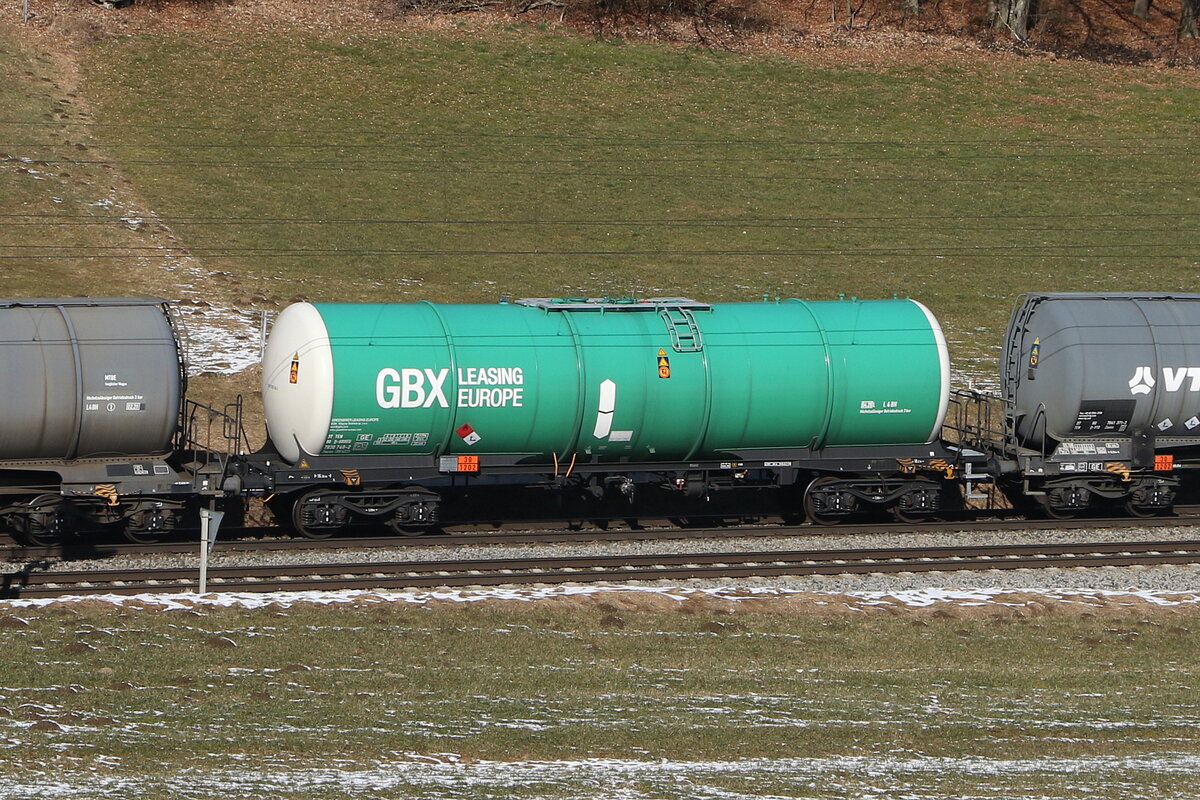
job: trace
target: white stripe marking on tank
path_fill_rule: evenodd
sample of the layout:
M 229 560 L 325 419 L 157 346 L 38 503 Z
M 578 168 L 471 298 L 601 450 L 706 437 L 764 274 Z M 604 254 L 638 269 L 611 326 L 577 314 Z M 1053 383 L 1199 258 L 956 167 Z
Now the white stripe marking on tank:
M 598 439 L 606 438 L 611 431 L 616 400 L 616 383 L 610 379 L 606 379 L 600 383 L 599 394 L 598 411 L 593 436 Z
M 941 389 L 939 403 L 939 413 L 929 435 L 928 442 L 932 442 L 939 437 L 948 408 L 950 389 L 950 362 L 947 344 L 941 326 L 935 317 L 925 305 L 917 301 L 913 300 L 926 316 L 934 336 L 939 356 Z

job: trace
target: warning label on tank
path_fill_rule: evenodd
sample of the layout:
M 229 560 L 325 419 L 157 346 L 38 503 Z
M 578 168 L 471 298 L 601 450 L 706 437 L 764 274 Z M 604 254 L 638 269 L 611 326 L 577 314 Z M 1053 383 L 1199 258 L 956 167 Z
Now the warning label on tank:
M 481 437 L 470 424 L 465 423 L 456 429 L 456 434 L 464 440 L 465 444 L 469 445 L 474 445 L 480 441 Z

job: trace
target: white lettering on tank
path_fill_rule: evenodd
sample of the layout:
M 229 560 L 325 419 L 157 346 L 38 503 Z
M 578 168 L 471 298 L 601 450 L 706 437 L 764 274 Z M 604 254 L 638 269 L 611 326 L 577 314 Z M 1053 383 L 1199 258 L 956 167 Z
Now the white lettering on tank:
M 424 376 L 421 369 L 405 368 L 401 370 L 403 390 L 400 407 L 405 408 L 414 408 L 421 407 L 424 403 L 426 395 L 424 388 Z
M 408 368 L 397 369 L 389 367 L 379 370 L 376 379 L 376 403 L 383 408 L 428 408 L 436 404 L 444 408 L 450 407 L 447 397 L 447 380 L 450 375 L 450 369 Z M 522 407 L 524 403 L 524 373 L 521 367 L 457 367 L 458 387 L 455 397 L 457 408 L 479 408 Z
M 1185 389 L 1191 392 L 1200 392 L 1200 367 L 1194 366 L 1186 367 L 1162 367 L 1162 390 L 1166 392 L 1178 392 Z M 1157 383 L 1152 368 L 1146 365 L 1136 366 L 1134 374 L 1129 383 L 1131 395 L 1152 394 Z
M 428 378 L 430 383 L 430 390 L 428 394 L 428 399 L 424 402 L 423 407 L 431 407 L 436 400 L 442 408 L 448 407 L 448 403 L 443 390 L 443 385 L 450 371 L 444 368 L 439 371 L 435 374 L 433 370 L 425 369 L 424 372 Z
M 400 381 L 400 374 L 393 368 L 384 368 L 378 373 L 376 383 L 376 392 L 377 404 L 383 408 L 395 408 L 400 406 L 400 390 L 394 383 Z
M 519 367 L 459 367 L 457 371 L 458 385 L 463 386 L 492 385 L 523 385 L 523 369 Z
M 519 388 L 506 387 L 489 389 L 483 388 L 459 388 L 457 398 L 457 404 L 458 408 L 504 407 L 508 406 L 519 407 L 523 406 L 523 389 Z
M 1189 391 L 1200 391 L 1200 367 L 1183 367 L 1177 368 L 1163 367 L 1165 389 L 1170 392 L 1179 391 L 1187 378 L 1191 378 Z
M 398 371 L 390 367 L 379 370 L 376 380 L 376 403 L 383 408 L 411 408 L 430 407 L 436 402 L 442 407 L 449 407 L 442 387 L 449 373 L 448 368 L 437 371 L 428 369 L 404 368 Z

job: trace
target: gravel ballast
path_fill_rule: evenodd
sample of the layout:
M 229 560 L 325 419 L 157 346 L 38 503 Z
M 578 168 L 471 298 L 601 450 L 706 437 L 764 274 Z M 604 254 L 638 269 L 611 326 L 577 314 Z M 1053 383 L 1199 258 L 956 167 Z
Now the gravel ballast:
M 581 556 L 870 549 L 1140 541 L 1191 540 L 1197 536 L 1193 527 L 1180 527 L 1037 531 L 907 533 L 901 531 L 848 535 L 829 533 L 815 535 L 717 539 L 710 538 L 603 542 L 582 540 L 576 543 L 504 545 L 412 546 L 399 539 L 396 546 L 364 549 L 335 548 L 294 551 L 254 551 L 214 548 L 209 567 L 307 564 L 421 562 L 470 559 L 513 559 Z M 1120 591 L 1141 589 L 1174 592 L 1200 592 L 1200 566 L 966 570 L 947 572 L 782 577 L 684 581 L 640 582 L 641 586 L 685 586 L 701 588 L 724 586 L 773 588 L 791 591 L 848 592 L 888 592 L 947 587 L 993 589 L 1062 588 Z M 199 553 L 144 555 L 89 561 L 54 561 L 37 565 L 38 571 L 123 570 L 171 568 L 198 569 Z M 16 572 L 31 565 L 11 563 L 3 571 Z

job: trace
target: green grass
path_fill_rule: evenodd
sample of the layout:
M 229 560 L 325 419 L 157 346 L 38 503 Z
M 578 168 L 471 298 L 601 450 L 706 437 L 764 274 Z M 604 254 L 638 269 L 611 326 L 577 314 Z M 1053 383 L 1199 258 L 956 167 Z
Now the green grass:
M 492 301 L 503 295 L 685 294 L 711 300 L 908 294 L 925 300 L 947 324 L 960 365 L 992 354 L 1015 293 L 1032 289 L 1195 290 L 1199 81 L 1195 73 L 1028 60 L 899 55 L 881 67 L 626 44 L 517 29 L 375 36 L 294 31 L 205 30 L 114 38 L 86 48 L 77 99 L 53 82 L 54 64 L 0 27 L 0 117 L 37 124 L 1 127 L 0 214 L 55 215 L 0 218 L 6 296 L 172 291 L 153 249 L 167 240 L 113 221 L 101 201 L 160 215 L 206 270 L 226 272 L 211 287 L 250 304 L 278 307 L 291 299 Z M 87 607 L 30 613 L 31 628 L 2 630 L 6 651 L 0 703 L 0 797 L 45 796 L 54 779 L 120 797 L 230 796 L 203 776 L 265 765 L 284 774 L 338 764 L 356 771 L 444 752 L 468 761 L 610 757 L 640 760 L 830 759 L 824 770 L 758 768 L 710 779 L 736 795 L 872 797 L 891 787 L 912 797 L 983 796 L 1192 797 L 1196 778 L 1131 759 L 1197 753 L 1196 634 L 1166 619 L 993 621 L 741 616 L 719 635 L 703 630 L 711 615 L 404 608 L 146 613 Z M 1111 771 L 975 774 L 957 769 L 873 773 L 853 758 L 871 760 L 1116 759 Z M 544 789 L 458 786 L 456 796 L 598 797 L 613 785 L 580 772 Z M 363 797 L 351 783 L 318 790 L 261 785 L 254 797 Z M 696 783 L 659 777 L 633 781 L 645 796 L 695 796 Z M 446 796 L 416 778 L 376 794 L 399 797 Z M 11 158 L 41 160 L 39 181 Z M 26 727 L 40 719 L 65 726 L 60 732 Z
M 0 269 L 5 297 L 69 296 L 80 294 L 141 294 L 167 288 L 154 283 L 148 287 L 135 267 L 139 258 L 127 258 L 116 264 L 110 259 L 88 257 L 109 252 L 106 248 L 126 248 L 144 243 L 129 225 L 118 222 L 88 226 L 65 224 L 78 215 L 94 216 L 110 214 L 105 204 L 129 190 L 128 180 L 99 164 L 76 163 L 95 159 L 89 152 L 89 132 L 83 121 L 82 98 L 64 83 L 52 58 L 19 39 L 13 26 L 0 26 Z
M 726 302 L 779 294 L 805 297 L 909 295 L 924 299 L 946 323 L 963 365 L 997 347 L 1013 296 L 1021 290 L 1195 290 L 1198 159 L 1190 143 L 1200 111 L 1200 81 L 1193 72 L 1126 69 L 1086 63 L 901 55 L 883 65 L 842 65 L 604 41 L 524 30 L 485 29 L 442 34 L 353 35 L 208 31 L 126 37 L 93 46 L 85 55 L 85 91 L 96 112 L 90 139 L 206 267 L 231 273 L 227 288 L 271 306 L 293 299 L 493 301 L 501 296 L 679 294 Z M 81 251 L 63 251 L 60 267 Z
M 88 772 L 125 782 L 131 797 L 153 797 L 179 773 L 236 775 L 237 767 L 299 775 L 333 765 L 350 772 L 446 753 L 465 763 L 627 759 L 646 763 L 763 760 L 726 780 L 752 793 L 760 780 L 783 789 L 803 778 L 771 764 L 809 758 L 834 767 L 843 790 L 798 796 L 859 796 L 871 786 L 870 763 L 930 763 L 1000 765 L 1022 761 L 1041 766 L 1015 776 L 970 774 L 954 766 L 895 778 L 910 782 L 915 798 L 968 789 L 989 797 L 1013 790 L 1105 798 L 1187 796 L 1189 776 L 1151 770 L 1149 760 L 1200 754 L 1195 653 L 1200 641 L 1189 622 L 1168 615 L 974 620 L 859 615 L 855 618 L 768 614 L 660 613 L 592 608 L 568 613 L 545 606 L 324 608 L 300 605 L 287 610 L 175 612 L 125 611 L 86 606 L 20 614 L 32 622 L 28 628 L 8 628 L 0 722 L 6 764 L 0 790 L 52 774 L 69 784 Z M 1110 764 L 1095 774 L 1057 774 L 1052 764 L 1090 760 Z M 537 796 L 565 797 L 605 790 L 582 783 Z M 31 730 L 36 720 L 58 721 L 64 730 Z M 421 788 L 415 777 L 391 797 Z M 298 789 L 269 796 L 309 796 Z

